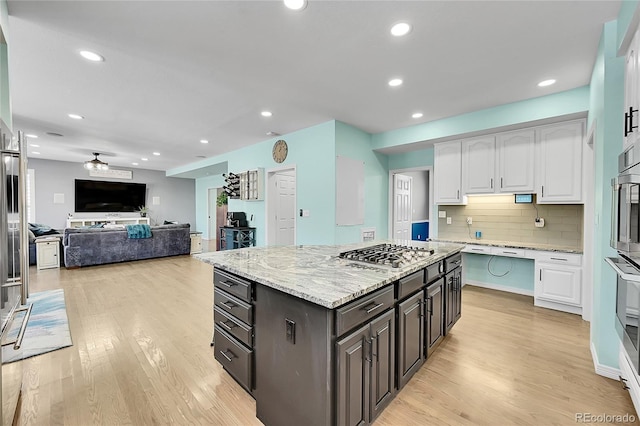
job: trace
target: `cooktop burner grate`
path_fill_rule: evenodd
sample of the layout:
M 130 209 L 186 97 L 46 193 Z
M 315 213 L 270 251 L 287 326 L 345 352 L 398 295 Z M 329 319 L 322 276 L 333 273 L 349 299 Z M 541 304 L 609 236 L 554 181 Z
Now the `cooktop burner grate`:
M 389 265 L 394 268 L 405 266 L 423 259 L 434 254 L 434 250 L 430 249 L 400 245 L 392 244 L 380 244 L 369 247 L 347 251 L 340 253 L 339 257 L 345 259 L 384 265 Z

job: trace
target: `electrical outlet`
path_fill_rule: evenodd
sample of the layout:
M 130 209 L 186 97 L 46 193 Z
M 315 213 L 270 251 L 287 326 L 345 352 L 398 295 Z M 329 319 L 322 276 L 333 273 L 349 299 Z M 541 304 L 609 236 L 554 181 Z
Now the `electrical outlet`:
M 545 223 L 543 218 L 536 218 L 534 222 L 535 227 L 541 228 L 544 227 Z
M 447 224 L 450 224 L 448 225 L 452 224 L 452 219 L 451 217 L 447 217 L 446 220 Z
M 466 223 L 469 225 L 473 224 L 472 223 L 472 217 L 467 217 L 466 219 Z
M 438 217 L 441 218 L 446 218 L 446 211 L 439 211 L 438 213 Z

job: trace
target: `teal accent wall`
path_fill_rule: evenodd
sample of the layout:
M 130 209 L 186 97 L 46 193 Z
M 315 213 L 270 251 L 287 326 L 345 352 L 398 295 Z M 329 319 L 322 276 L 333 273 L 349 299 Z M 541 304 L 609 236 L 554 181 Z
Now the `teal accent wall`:
M 364 224 L 349 226 L 336 226 L 335 233 L 335 243 L 340 244 L 356 242 L 361 240 L 361 228 L 375 227 L 377 238 L 386 238 L 388 234 L 388 159 L 386 155 L 375 152 L 371 149 L 371 135 L 361 130 L 342 122 L 336 121 L 336 134 L 335 139 L 336 155 L 364 161 L 365 185 L 365 211 Z
M 464 253 L 464 258 L 465 280 L 470 281 L 475 281 L 483 283 L 502 286 L 522 290 L 527 290 L 533 292 L 534 288 L 535 269 L 533 259 L 526 259 L 468 253 Z M 491 262 L 490 268 L 493 273 L 497 275 L 501 275 L 508 272 L 505 276 L 494 276 L 489 271 L 489 262 Z
M 593 269 L 593 307 L 591 329 L 591 340 L 601 364 L 617 368 L 619 343 L 615 328 L 616 273 L 606 264 L 602 258 L 618 254 L 609 246 L 611 223 L 611 179 L 617 176 L 617 157 L 622 150 L 622 121 L 624 105 L 624 57 L 617 57 L 618 36 L 616 20 L 604 25 L 591 81 L 590 113 L 588 119 L 589 128 L 596 122 L 595 153 L 595 194 L 594 199 L 595 217 L 599 218 L 594 225 L 594 265 L 584 265 Z
M 176 175 L 191 170 L 226 162 L 228 171 L 236 173 L 261 167 L 265 169 L 265 181 L 268 169 L 290 166 L 296 168 L 297 199 L 297 208 L 310 210 L 310 216 L 303 218 L 296 216 L 297 244 L 333 244 L 335 223 L 335 122 L 331 121 L 275 138 L 188 165 L 167 171 L 168 176 Z M 208 189 L 223 186 L 225 182 L 220 174 L 196 179 L 196 230 L 207 233 L 207 215 Z M 265 201 L 229 200 L 228 211 L 244 211 L 249 219 L 253 216 L 250 226 L 256 227 L 256 245 L 261 246 L 265 245 Z M 282 164 L 275 163 L 272 158 L 273 143 L 279 138 L 286 139 L 288 146 L 288 157 Z
M 630 25 L 634 14 L 638 8 L 639 0 L 622 0 L 617 20 L 616 39 L 616 48 L 620 47 Z
M 531 99 L 498 106 L 422 124 L 381 133 L 373 135 L 373 149 L 381 149 L 411 143 L 430 140 L 526 122 L 588 111 L 589 105 L 589 86 L 585 86 L 575 89 Z

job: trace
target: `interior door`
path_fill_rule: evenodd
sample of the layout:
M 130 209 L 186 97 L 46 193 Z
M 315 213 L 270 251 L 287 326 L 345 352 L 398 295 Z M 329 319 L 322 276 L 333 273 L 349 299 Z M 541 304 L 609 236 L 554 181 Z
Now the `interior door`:
M 275 245 L 291 245 L 295 244 L 296 204 L 296 176 L 293 170 L 280 172 L 275 175 L 276 195 L 276 207 L 275 216 L 276 222 Z
M 398 174 L 394 174 L 394 229 L 393 234 L 395 239 L 407 240 L 411 240 L 411 229 L 412 215 L 411 194 L 412 178 L 409 176 Z
M 217 224 L 216 220 L 217 202 L 217 197 L 221 189 L 219 188 L 208 188 L 208 234 L 207 239 L 216 239 L 217 235 Z

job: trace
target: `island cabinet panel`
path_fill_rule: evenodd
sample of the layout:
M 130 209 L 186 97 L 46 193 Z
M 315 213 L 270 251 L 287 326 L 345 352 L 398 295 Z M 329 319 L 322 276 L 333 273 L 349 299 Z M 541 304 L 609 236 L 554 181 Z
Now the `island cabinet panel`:
M 377 417 L 393 398 L 395 394 L 395 317 L 393 309 L 388 311 L 345 337 L 336 342 L 336 366 L 337 388 L 336 394 L 337 414 L 337 424 L 341 426 L 349 426 L 369 424 Z
M 397 338 L 398 344 L 397 350 L 398 376 L 398 389 L 402 389 L 417 370 L 418 372 L 424 361 L 424 328 L 425 322 L 423 318 L 424 300 L 424 292 L 420 291 L 403 302 L 399 303 L 397 309 L 398 334 Z
M 444 334 L 444 278 L 435 281 L 427 287 L 426 292 L 425 311 L 425 329 L 426 333 L 425 344 L 425 353 L 428 358 L 442 341 Z
M 332 332 L 334 328 L 333 311 L 326 308 L 262 285 L 257 284 L 255 302 L 255 348 L 256 370 L 255 393 L 257 417 L 267 426 L 288 425 L 334 425 L 334 383 L 333 350 L 334 338 Z

